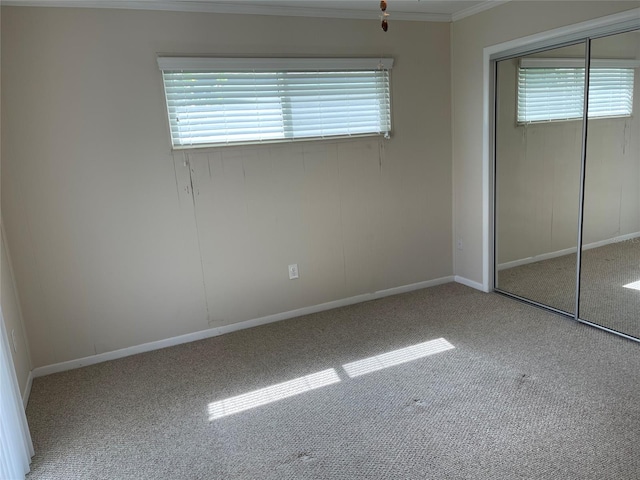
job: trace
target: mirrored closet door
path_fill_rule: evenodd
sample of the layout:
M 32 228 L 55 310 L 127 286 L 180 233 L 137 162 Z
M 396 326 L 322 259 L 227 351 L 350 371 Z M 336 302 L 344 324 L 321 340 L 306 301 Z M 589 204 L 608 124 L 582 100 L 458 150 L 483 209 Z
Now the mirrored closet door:
M 558 311 L 583 322 L 640 340 L 640 117 L 640 29 L 611 35 L 585 39 L 577 43 L 495 60 L 494 191 L 495 289 L 502 293 Z
M 584 196 L 583 235 L 580 276 L 580 295 L 579 318 L 616 331 L 640 338 L 640 116 L 639 68 L 640 64 L 640 30 L 591 40 L 589 116 L 587 138 Z
M 496 288 L 514 295 L 571 314 L 575 313 L 579 200 L 583 118 L 585 47 L 583 43 L 499 61 L 496 67 L 495 192 Z M 563 69 L 553 66 L 567 58 L 584 68 Z

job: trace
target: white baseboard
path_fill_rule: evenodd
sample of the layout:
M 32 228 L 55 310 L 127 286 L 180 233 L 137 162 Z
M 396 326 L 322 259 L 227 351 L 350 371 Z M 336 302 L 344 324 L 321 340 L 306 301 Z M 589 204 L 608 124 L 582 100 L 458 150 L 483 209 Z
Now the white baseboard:
M 22 396 L 24 408 L 26 409 L 28 402 L 32 386 L 34 376 L 33 375 L 33 371 L 30 371 L 27 380 Z
M 32 372 L 34 378 L 87 366 L 150 351 L 213 337 L 240 330 L 283 320 L 377 299 L 443 284 L 454 281 L 454 276 L 448 276 L 435 279 L 373 292 L 312 306 L 302 308 L 258 318 L 178 336 L 90 356 L 36 368 Z
M 498 271 L 516 267 L 528 264 L 555 258 L 577 252 L 577 248 L 573 247 L 565 249 L 516 260 L 503 263 L 498 265 Z M 583 250 L 587 250 L 625 241 L 634 239 L 640 237 L 640 232 L 635 232 L 633 233 L 627 234 L 604 240 L 587 244 L 583 246 Z
M 474 281 L 471 280 L 461 276 L 456 275 L 454 278 L 455 283 L 456 282 L 481 291 L 484 291 L 484 288 L 482 284 L 478 282 Z

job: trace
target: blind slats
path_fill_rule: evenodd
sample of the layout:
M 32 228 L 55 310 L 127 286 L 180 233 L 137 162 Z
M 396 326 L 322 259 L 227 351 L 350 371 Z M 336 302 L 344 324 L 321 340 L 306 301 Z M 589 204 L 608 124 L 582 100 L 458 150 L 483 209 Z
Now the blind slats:
M 271 72 L 163 71 L 168 113 L 173 147 L 196 145 L 213 145 L 267 140 L 388 133 L 391 127 L 389 71 L 375 69 L 363 71 L 347 71 Z
M 585 68 L 559 68 L 519 67 L 518 72 L 518 94 L 517 105 L 518 109 L 517 120 L 522 123 L 576 119 L 583 118 Z M 615 68 L 591 67 L 590 74 L 588 112 L 589 118 L 631 115 L 633 102 L 634 68 Z
M 262 98 L 255 98 L 256 92 L 248 91 L 246 97 L 236 92 L 236 94 L 228 96 L 216 96 L 215 98 L 203 96 L 185 96 L 181 98 L 175 98 L 172 96 L 168 103 L 168 107 L 173 107 L 197 105 L 223 105 L 231 103 L 244 104 L 255 104 L 274 103 L 274 97 Z M 348 91 L 343 94 L 338 95 L 328 94 L 322 94 L 322 92 L 315 92 L 313 96 L 296 94 L 295 92 L 283 92 L 282 97 L 287 97 L 296 103 L 313 102 L 342 102 L 346 104 L 353 102 L 372 100 L 388 103 L 384 96 L 374 92 L 370 93 L 349 93 Z M 277 99 L 281 101 L 281 97 Z

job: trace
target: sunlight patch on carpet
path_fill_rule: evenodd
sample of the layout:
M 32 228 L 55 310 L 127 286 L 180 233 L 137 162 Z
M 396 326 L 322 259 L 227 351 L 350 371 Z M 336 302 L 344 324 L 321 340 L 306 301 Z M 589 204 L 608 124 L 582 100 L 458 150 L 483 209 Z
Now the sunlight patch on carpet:
M 348 376 L 352 378 L 380 370 L 412 361 L 455 348 L 453 345 L 443 338 L 439 338 L 382 354 L 360 360 L 343 365 L 343 368 Z
M 329 369 L 257 390 L 244 394 L 219 401 L 210 403 L 208 407 L 209 421 L 215 420 L 230 415 L 271 403 L 294 396 L 319 388 L 340 382 L 340 378 L 334 368 Z
M 633 282 L 622 286 L 625 288 L 632 289 L 640 291 L 640 280 Z

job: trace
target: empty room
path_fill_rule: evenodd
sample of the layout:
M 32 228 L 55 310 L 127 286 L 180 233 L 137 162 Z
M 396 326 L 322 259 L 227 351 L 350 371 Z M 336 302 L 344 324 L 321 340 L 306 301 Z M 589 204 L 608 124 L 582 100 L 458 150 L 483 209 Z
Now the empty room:
M 638 479 L 640 462 L 640 1 L 396 0 L 315 1 L 199 0 L 2 0 L 0 8 L 0 150 L 1 250 L 0 480 L 260 479 Z

